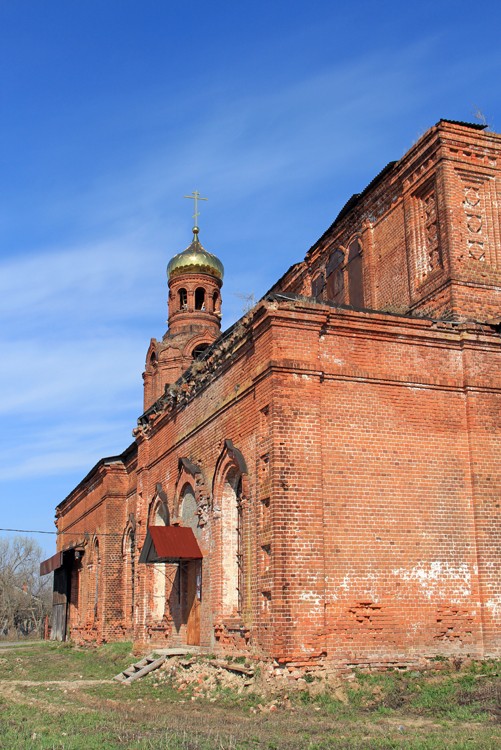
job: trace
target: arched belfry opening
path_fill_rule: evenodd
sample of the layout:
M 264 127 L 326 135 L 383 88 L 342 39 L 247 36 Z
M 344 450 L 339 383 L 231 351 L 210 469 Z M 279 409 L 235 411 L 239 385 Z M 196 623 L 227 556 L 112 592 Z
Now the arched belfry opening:
M 204 287 L 197 287 L 195 291 L 195 310 L 204 311 L 205 309 L 205 303 L 206 293 Z
M 184 311 L 188 310 L 188 297 L 187 290 L 183 287 L 181 288 L 180 288 L 178 292 L 179 306 L 179 310 Z
M 221 313 L 220 312 L 220 306 L 221 308 L 220 301 L 221 299 L 219 294 L 216 290 L 212 295 L 213 311 L 217 314 Z

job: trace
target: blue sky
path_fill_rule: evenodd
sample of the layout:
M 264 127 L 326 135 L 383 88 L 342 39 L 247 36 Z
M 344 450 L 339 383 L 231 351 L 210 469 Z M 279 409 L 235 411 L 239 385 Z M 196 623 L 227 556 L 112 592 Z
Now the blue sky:
M 0 0 L 0 412 L 2 439 L 0 454 L 0 527 L 53 531 L 54 508 L 101 457 L 119 453 L 132 442 L 131 432 L 142 409 L 142 371 L 150 337 L 161 337 L 166 330 L 166 263 L 190 242 L 192 204 L 182 197 L 196 188 L 210 201 L 201 205 L 201 241 L 224 262 L 223 326 L 240 317 L 245 295 L 259 296 L 322 235 L 351 194 L 360 191 L 388 161 L 399 158 L 440 117 L 472 121 L 480 110 L 494 130 L 501 130 L 500 3 L 487 0 L 477 6 L 458 0 L 413 3 L 256 0 L 252 3 L 151 0 Z M 37 536 L 48 555 L 55 549 L 54 537 Z

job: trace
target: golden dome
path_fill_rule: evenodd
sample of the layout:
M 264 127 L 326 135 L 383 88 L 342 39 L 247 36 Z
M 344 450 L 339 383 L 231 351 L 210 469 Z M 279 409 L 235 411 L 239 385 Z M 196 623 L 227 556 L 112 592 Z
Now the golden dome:
M 199 273 L 203 273 L 208 274 L 222 280 L 224 272 L 224 267 L 220 260 L 214 255 L 205 250 L 198 239 L 198 227 L 194 227 L 193 232 L 194 235 L 192 243 L 182 252 L 174 256 L 170 261 L 167 267 L 167 276 L 169 280 L 182 274 Z

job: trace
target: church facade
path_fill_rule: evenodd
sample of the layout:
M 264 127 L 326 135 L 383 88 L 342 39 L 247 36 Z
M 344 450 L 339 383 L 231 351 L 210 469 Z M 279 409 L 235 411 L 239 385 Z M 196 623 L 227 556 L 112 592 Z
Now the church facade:
M 474 125 L 443 120 L 424 134 L 403 158 L 388 165 L 363 192 L 352 197 L 326 232 L 246 315 L 223 334 L 220 330 L 222 263 L 203 248 L 195 226 L 192 244 L 169 262 L 169 328 L 163 339 L 150 341 L 144 375 L 144 410 L 133 433 L 134 442 L 120 455 L 102 459 L 57 508 L 58 552 L 41 566 L 44 573 L 54 570 L 53 636 L 82 642 L 132 639 L 137 649 L 191 644 L 216 653 L 247 653 L 285 665 L 408 665 L 433 656 L 496 656 L 501 652 L 500 504 L 501 500 L 501 136 Z

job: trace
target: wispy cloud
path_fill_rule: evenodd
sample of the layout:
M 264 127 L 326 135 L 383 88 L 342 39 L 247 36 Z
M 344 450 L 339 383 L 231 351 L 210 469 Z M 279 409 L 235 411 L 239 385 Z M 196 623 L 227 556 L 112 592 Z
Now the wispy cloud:
M 208 72 L 197 92 L 181 94 L 173 101 L 160 101 L 160 89 L 149 89 L 137 103 L 135 90 L 117 103 L 114 117 L 99 124 L 112 134 L 130 116 L 131 139 L 136 131 L 156 133 L 128 153 L 122 143 L 122 158 L 97 164 L 91 152 L 81 160 L 86 179 L 53 181 L 45 192 L 33 192 L 28 208 L 25 194 L 7 198 L 0 219 L 3 260 L 0 265 L 0 412 L 6 424 L 14 424 L 11 443 L 0 454 L 0 480 L 85 471 L 101 456 L 125 449 L 141 405 L 141 372 L 150 336 L 160 337 L 165 329 L 167 288 L 164 268 L 169 258 L 189 243 L 190 205 L 182 206 L 182 196 L 195 187 L 207 192 L 211 202 L 201 217 L 203 243 L 222 258 L 227 270 L 224 291 L 225 325 L 240 316 L 245 302 L 238 295 L 255 294 L 258 298 L 294 261 L 299 260 L 353 191 L 359 191 L 390 158 L 398 158 L 418 130 L 423 103 L 443 98 L 452 79 L 444 72 L 431 77 L 427 61 L 439 49 L 440 39 L 433 35 L 411 46 L 362 53 L 337 63 L 334 42 L 331 62 L 292 80 L 286 76 L 242 81 L 236 75 L 218 83 Z M 454 80 L 467 72 L 468 62 L 454 64 Z
M 346 170 L 361 172 L 367 159 L 377 161 L 379 147 L 393 141 L 387 130 L 393 120 L 416 110 L 441 82 L 424 75 L 424 63 L 436 46 L 437 40 L 433 37 L 402 50 L 373 52 L 323 68 L 292 82 L 262 81 L 242 90 L 241 82 L 219 84 L 209 80 L 201 93 L 180 95 L 174 104 L 159 108 L 156 101 L 143 97 L 141 111 L 151 110 L 155 129 L 165 132 L 165 138 L 135 149 L 127 163 L 109 165 L 101 172 L 95 171 L 85 187 L 77 183 L 74 190 L 58 195 L 52 189 L 46 201 L 31 209 L 44 223 L 63 218 L 81 231 L 102 234 L 115 233 L 131 235 L 179 222 L 179 199 L 191 184 L 202 186 L 228 208 L 259 195 L 252 212 L 271 199 L 277 205 L 310 182 L 316 183 L 326 175 L 343 175 Z M 137 102 L 122 102 L 123 113 L 137 110 Z M 142 127 L 149 127 L 145 115 Z
M 189 209 L 186 205 L 186 225 L 178 226 L 182 194 L 202 185 L 215 203 L 202 217 L 208 248 L 220 254 L 227 268 L 224 305 L 227 324 L 239 317 L 246 302 L 238 295 L 262 294 L 288 264 L 297 258 L 302 237 L 293 237 L 281 218 L 285 202 L 326 176 L 341 175 L 373 151 L 382 134 L 373 124 L 390 120 L 398 109 L 415 106 L 421 92 L 412 72 L 430 48 L 424 43 L 400 55 L 374 55 L 319 70 L 299 80 L 235 92 L 215 83 L 201 95 L 178 98 L 176 107 L 152 108 L 156 128 L 162 127 L 162 116 L 169 136 L 164 146 L 137 152 L 131 161 L 95 174 L 90 182 L 60 194 L 53 189 L 32 208 L 31 220 L 38 216 L 44 225 L 67 223 L 63 236 L 48 236 L 43 246 L 33 245 L 23 257 L 6 257 L 0 267 L 0 343 L 4 359 L 0 374 L 0 413 L 8 420 L 24 415 L 24 451 L 8 450 L 0 457 L 0 479 L 75 470 L 109 452 L 107 445 L 128 444 L 130 431 L 141 408 L 141 371 L 150 335 L 161 335 L 166 313 L 164 263 L 189 241 Z M 260 264 L 256 265 L 256 242 L 265 224 L 270 226 L 270 254 L 262 247 Z M 346 187 L 340 184 L 339 193 L 346 200 Z M 368 112 L 373 128 L 366 128 Z
M 82 411 L 76 411 L 74 423 L 64 419 L 64 412 L 59 413 L 49 423 L 26 420 L 18 427 L 19 442 L 6 446 L 0 467 L 0 481 L 51 476 L 80 472 L 82 478 L 101 457 L 120 453 L 131 442 L 130 427 L 126 418 L 126 409 L 112 410 L 104 415 L 86 414 Z

